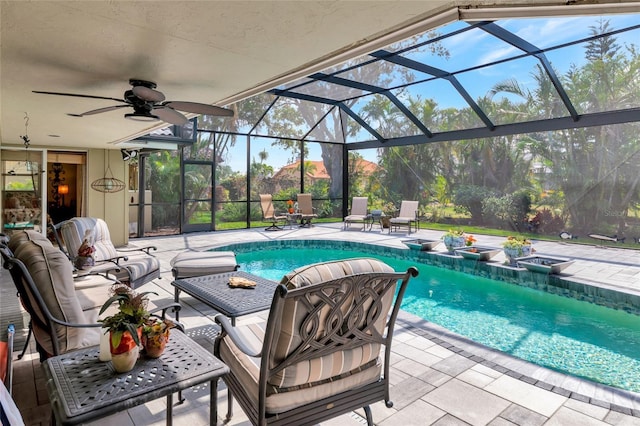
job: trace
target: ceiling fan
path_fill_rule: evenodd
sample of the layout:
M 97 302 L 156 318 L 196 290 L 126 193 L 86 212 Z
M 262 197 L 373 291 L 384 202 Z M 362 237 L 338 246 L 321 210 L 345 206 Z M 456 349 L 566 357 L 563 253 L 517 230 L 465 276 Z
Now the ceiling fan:
M 163 93 L 156 90 L 156 83 L 137 79 L 130 79 L 129 82 L 132 88 L 124 93 L 123 99 L 90 95 L 54 92 L 42 91 L 33 91 L 34 93 L 110 100 L 121 102 L 122 104 L 90 110 L 80 114 L 67 114 L 76 117 L 82 117 L 111 111 L 121 108 L 132 107 L 134 112 L 124 114 L 125 118 L 138 121 L 156 121 L 161 120 L 176 125 L 184 125 L 188 120 L 180 111 L 197 114 L 227 117 L 233 117 L 234 113 L 232 110 L 212 105 L 202 103 L 179 101 L 166 101 Z

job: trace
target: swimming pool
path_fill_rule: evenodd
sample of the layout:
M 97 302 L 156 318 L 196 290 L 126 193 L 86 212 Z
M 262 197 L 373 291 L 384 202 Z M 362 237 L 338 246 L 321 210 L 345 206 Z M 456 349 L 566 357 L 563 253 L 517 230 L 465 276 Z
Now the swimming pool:
M 224 248 L 234 250 L 242 270 L 270 279 L 279 281 L 284 274 L 297 267 L 316 262 L 366 256 L 382 259 L 397 270 L 405 270 L 410 266 L 417 266 L 421 274 L 411 281 L 403 301 L 402 309 L 487 346 L 551 369 L 634 392 L 640 392 L 640 318 L 632 314 L 524 287 L 423 264 L 416 260 L 392 257 L 388 250 L 381 256 L 375 250 L 354 250 L 277 245 L 278 251 L 268 245 L 238 244 Z

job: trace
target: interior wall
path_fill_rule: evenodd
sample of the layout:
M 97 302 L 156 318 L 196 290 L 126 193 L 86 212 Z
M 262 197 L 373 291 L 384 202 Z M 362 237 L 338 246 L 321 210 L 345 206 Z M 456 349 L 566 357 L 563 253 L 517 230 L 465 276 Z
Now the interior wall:
M 111 239 L 115 246 L 120 246 L 128 244 L 128 191 L 125 190 L 113 193 L 104 193 L 91 188 L 91 183 L 108 175 L 128 183 L 128 170 L 127 163 L 123 161 L 119 150 L 90 149 L 87 158 L 88 187 L 87 194 L 87 216 L 103 218 L 108 226 Z

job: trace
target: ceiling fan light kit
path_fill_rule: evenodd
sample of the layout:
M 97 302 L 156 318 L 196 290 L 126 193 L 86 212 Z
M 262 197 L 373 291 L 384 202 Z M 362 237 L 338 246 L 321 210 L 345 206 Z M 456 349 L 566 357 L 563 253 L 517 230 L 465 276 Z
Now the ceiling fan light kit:
M 130 120 L 142 122 L 148 122 L 159 121 L 160 119 L 159 117 L 150 113 L 146 112 L 135 112 L 133 113 L 127 113 L 123 116 Z
M 33 91 L 34 93 L 110 100 L 120 102 L 121 104 L 96 109 L 77 114 L 67 114 L 76 117 L 81 117 L 103 113 L 125 107 L 133 107 L 133 113 L 126 113 L 124 117 L 131 120 L 144 122 L 163 121 L 175 125 L 184 125 L 189 120 L 180 111 L 194 114 L 229 117 L 235 116 L 233 110 L 202 103 L 182 101 L 165 101 L 165 96 L 162 92 L 155 90 L 157 83 L 138 79 L 130 79 L 129 82 L 132 88 L 124 92 L 123 99 L 90 95 L 43 91 Z

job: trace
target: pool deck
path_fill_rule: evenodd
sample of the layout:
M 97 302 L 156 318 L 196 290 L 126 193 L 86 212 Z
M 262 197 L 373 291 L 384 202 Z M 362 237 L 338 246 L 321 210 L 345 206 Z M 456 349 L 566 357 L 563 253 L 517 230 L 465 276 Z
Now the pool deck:
M 626 425 L 640 425 L 640 394 L 620 391 L 536 366 L 467 340 L 412 315 L 401 312 L 394 338 L 391 374 L 393 408 L 386 408 L 382 402 L 371 407 L 377 425 Z M 141 287 L 146 291 L 155 291 L 152 302 L 157 304 L 174 300 L 169 261 L 178 253 L 185 250 L 203 250 L 227 244 L 284 239 L 306 239 L 355 241 L 404 248 L 403 239 L 440 239 L 441 231 L 421 230 L 417 233 L 364 231 L 357 224 L 345 232 L 340 224 L 318 224 L 310 228 L 266 232 L 262 229 L 189 234 L 131 240 L 131 246 L 155 245 L 158 249 L 154 254 L 160 259 L 162 278 Z M 535 254 L 575 259 L 562 273 L 567 279 L 640 297 L 640 251 L 597 245 L 594 239 L 591 245 L 579 245 L 562 242 L 538 242 L 534 240 Z M 50 411 L 42 370 L 32 343 L 30 352 L 22 360 L 14 361 L 14 395 L 27 425 L 49 424 Z M 92 423 L 98 425 L 147 425 L 164 424 L 165 401 L 160 399 Z M 174 407 L 174 424 L 194 426 L 208 424 L 208 390 L 196 388 L 185 392 L 186 403 Z M 182 296 L 181 320 L 188 330 L 208 329 L 215 312 L 188 296 Z M 2 268 L 2 297 L 0 318 L 4 319 L 12 290 L 9 273 Z M 359 411 L 320 424 L 325 425 L 366 425 Z M 476 235 L 478 245 L 499 246 L 505 238 Z M 237 406 L 229 425 L 249 425 L 248 419 Z M 219 414 L 224 417 L 227 391 L 222 382 L 219 394 Z M 239 323 L 256 322 L 260 314 L 239 319 Z M 501 252 L 492 261 L 499 266 L 504 260 Z M 18 330 L 17 341 L 24 341 L 24 332 Z M 444 252 L 444 246 L 440 245 L 434 250 Z

